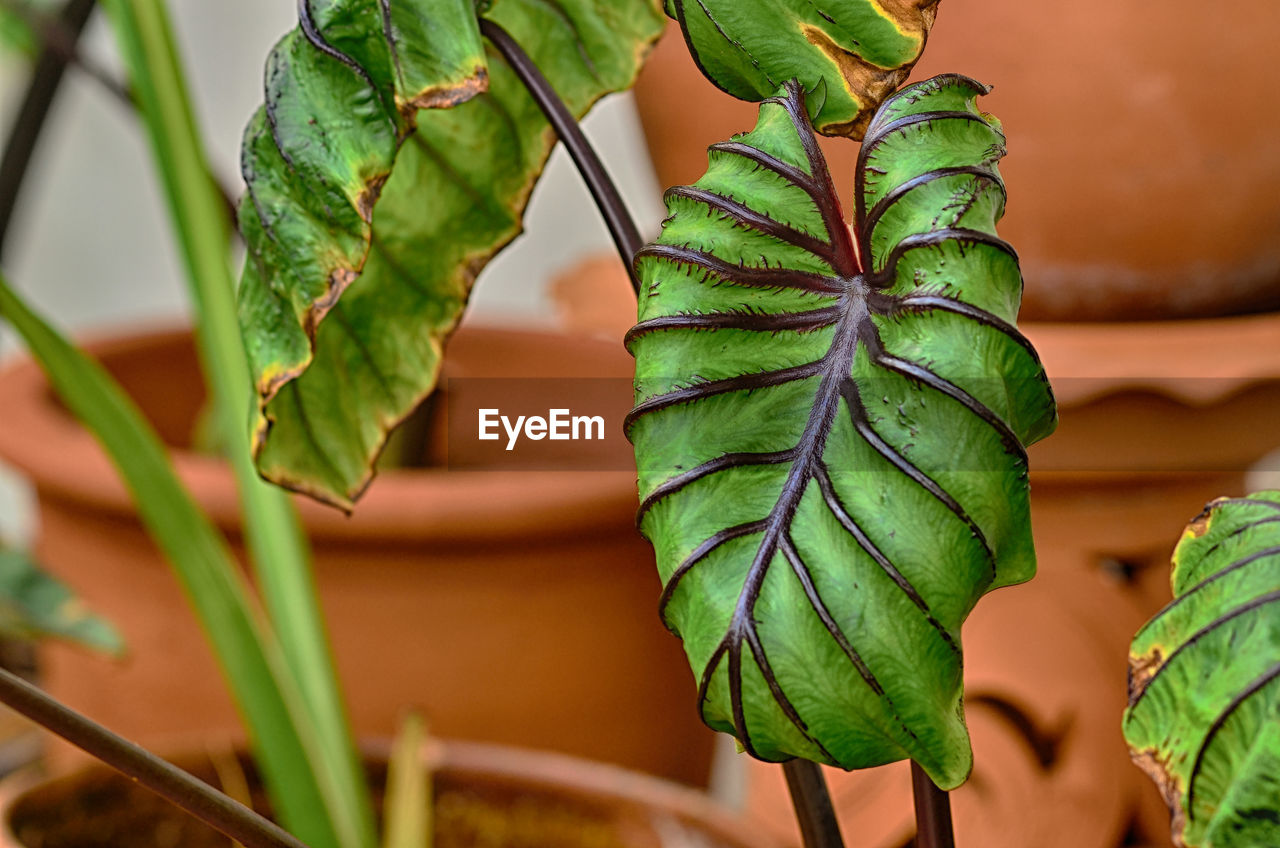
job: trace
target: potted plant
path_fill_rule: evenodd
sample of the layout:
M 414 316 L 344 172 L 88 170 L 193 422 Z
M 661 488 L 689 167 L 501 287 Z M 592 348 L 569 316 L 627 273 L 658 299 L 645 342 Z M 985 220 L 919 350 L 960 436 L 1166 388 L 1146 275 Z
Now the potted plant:
M 1124 746 L 1106 722 L 1106 741 L 1082 735 L 1124 700 L 1117 686 L 1097 687 L 1092 671 L 1108 664 L 1118 671 L 1133 629 L 1170 599 L 1165 569 L 1168 541 L 1208 497 L 1244 490 L 1246 472 L 1277 446 L 1273 429 L 1255 426 L 1280 409 L 1277 293 L 1267 212 L 1254 216 L 1275 194 L 1273 160 L 1253 140 L 1273 135 L 1272 116 L 1228 106 L 1235 90 L 1216 102 L 1236 116 L 1229 139 L 1192 118 L 1187 93 L 1212 84 L 1182 60 L 1193 41 L 1227 77 L 1248 78 L 1260 53 L 1244 46 L 1261 35 L 1254 25 L 1280 11 L 1260 3 L 1251 19 L 1210 19 L 1193 6 L 1168 7 L 1139 43 L 1121 44 L 1137 20 L 1086 3 L 1049 8 L 993 1 L 947 5 L 912 79 L 958 69 L 996 86 L 984 103 L 1010 126 L 1011 156 L 1000 166 L 1014 193 L 1000 234 L 1018 248 L 1026 285 L 1019 327 L 1034 344 L 1054 386 L 1061 420 L 1053 438 L 1031 447 L 1032 513 L 1041 576 L 1051 575 L 1073 616 L 1090 621 L 1089 641 L 1078 623 L 1072 663 L 1083 674 L 1066 694 L 997 667 L 1005 660 L 970 652 L 967 667 L 981 676 L 969 689 L 1017 705 L 1017 722 L 993 716 L 993 730 L 1009 737 L 988 745 L 1027 754 L 1031 778 L 1062 801 L 1063 826 L 1028 842 L 1108 845 L 1134 827 L 1163 817 L 1163 805 L 1142 776 L 1128 769 L 1112 774 Z M 692 181 L 705 169 L 705 146 L 752 122 L 751 105 L 726 98 L 708 86 L 679 37 L 662 40 L 637 83 L 636 98 L 658 172 L 665 184 Z M 975 839 L 1018 841 L 988 811 L 1002 805 L 1018 810 L 1023 783 L 992 779 L 1009 789 L 1001 800 L 968 787 L 955 797 Z M 860 775 L 831 774 L 838 807 L 856 827 L 881 821 Z M 838 138 L 821 138 L 842 202 L 852 202 L 858 151 Z M 780 832 L 794 832 L 788 805 L 770 768 L 752 770 L 753 796 L 768 808 Z M 973 627 L 1005 630 L 1004 642 L 1021 641 L 1021 609 L 994 599 L 975 610 Z M 1058 738 L 1066 761 L 1042 767 L 1017 727 L 1030 728 L 1033 738 Z M 879 844 L 897 845 L 912 823 L 898 815 Z M 1060 59 L 1090 43 L 1092 60 L 1082 65 Z M 1146 132 L 1164 122 L 1179 123 L 1183 132 Z M 1102 603 L 1111 611 L 1099 622 L 1088 610 Z M 1090 132 L 1071 130 L 1086 113 Z M 679 124 L 686 108 L 701 118 Z M 1107 214 L 1079 214 L 1078 203 Z M 1070 807 L 1094 811 L 1088 816 L 1066 814 Z
M 700 66 L 722 89 L 761 102 L 756 128 L 713 146 L 707 175 L 667 194 L 670 213 L 659 239 L 645 247 L 556 92 L 605 71 L 579 53 L 550 51 L 551 61 L 569 66 L 567 86 L 547 82 L 520 44 L 556 43 L 537 17 L 517 3 L 455 8 L 457 28 L 428 53 L 405 56 L 410 20 L 303 8 L 299 32 L 272 61 L 267 110 L 249 126 L 243 225 L 249 250 L 240 310 L 257 391 L 254 455 L 263 474 L 346 507 L 365 487 L 390 423 L 407 412 L 436 379 L 440 335 L 449 330 L 477 266 L 500 236 L 440 258 L 427 238 L 383 245 L 405 223 L 396 212 L 406 162 L 389 163 L 417 105 L 452 106 L 510 71 L 529 89 L 590 180 L 641 299 L 639 322 L 627 342 L 637 359 L 636 406 L 628 417 L 642 493 L 639 527 L 653 542 L 663 580 L 663 618 L 685 640 L 705 721 L 763 760 L 782 761 L 807 845 L 841 844 L 818 762 L 855 769 L 910 758 L 921 845 L 952 845 L 947 790 L 963 782 L 973 765 L 963 716 L 959 625 L 987 589 L 1027 580 L 1034 573 L 1025 445 L 1049 433 L 1056 411 L 1039 358 L 1014 325 L 1022 283 L 1015 253 L 994 232 L 1004 205 L 1000 122 L 976 108 L 985 87 L 967 77 L 945 75 L 895 91 L 918 56 L 936 5 L 849 4 L 842 19 L 804 5 L 668 3 Z M 97 429 L 153 505 L 152 524 L 191 579 L 218 573 L 198 600 L 232 613 L 210 631 L 242 673 L 231 678 L 260 703 L 259 720 L 283 717 L 295 738 L 255 737 L 283 819 L 316 844 L 360 840 L 370 814 L 331 785 L 335 775 L 348 791 L 357 787 L 351 744 L 326 735 L 336 769 L 304 768 L 317 747 L 295 737 L 334 730 L 332 712 L 301 709 L 296 693 L 333 695 L 282 627 L 281 648 L 255 634 L 253 616 L 224 571 L 189 558 L 172 533 L 180 521 L 198 530 L 203 555 L 216 543 L 110 385 L 1 288 L 0 305 L 50 367 L 73 408 Z M 6 683 L 7 697 L 174 798 L 191 802 L 247 844 L 294 844 L 208 792 L 25 689 Z M 848 229 L 814 131 L 861 135 L 854 226 Z M 138 68 L 164 54 L 163 23 L 143 3 L 116 4 Z M 374 306 L 395 301 L 395 290 L 356 283 L 398 279 L 401 288 L 439 284 L 431 333 L 404 334 L 421 316 Z M 455 187 L 469 187 L 470 212 L 492 212 L 490 200 L 439 144 L 411 142 L 421 148 L 407 174 L 445 170 Z M 496 113 L 516 132 L 523 124 L 502 102 L 448 110 L 439 139 L 457 143 Z M 184 147 L 174 99 L 143 91 L 144 108 L 157 125 L 157 146 L 176 160 Z M 334 320 L 358 291 L 384 321 Z M 199 169 L 187 168 L 184 188 L 213 206 Z M 526 184 L 483 183 L 517 206 Z M 422 279 L 402 271 L 409 260 L 444 263 Z M 607 39 L 618 31 L 604 24 L 576 36 Z M 301 611 L 271 607 L 279 623 Z
M 430 709 L 436 732 L 450 736 L 554 749 L 631 766 L 699 786 L 707 780 L 713 738 L 676 694 L 685 673 L 678 650 L 648 612 L 656 584 L 645 543 L 630 531 L 635 498 L 628 454 L 608 470 L 584 474 L 570 469 L 466 472 L 441 468 L 391 468 L 353 518 L 307 502 L 299 510 L 343 688 L 359 735 L 391 734 L 404 702 Z M 124 664 L 54 644 L 42 647 L 45 685 L 54 695 L 145 745 L 161 745 L 196 731 L 240 737 L 240 720 L 217 675 L 217 666 L 130 497 L 92 437 L 76 424 L 33 362 L 9 368 L 0 384 L 0 454 L 31 477 L 41 502 L 41 558 L 124 628 L 134 649 Z M 161 332 L 100 340 L 89 349 L 127 389 L 170 446 L 181 479 L 229 539 L 237 559 L 248 560 L 249 538 L 231 467 L 192 440 L 206 392 L 199 358 L 189 334 Z M 500 377 L 627 378 L 632 361 L 618 345 L 545 333 L 468 327 L 451 347 L 450 376 L 473 380 Z M 385 644 L 455 644 L 454 651 L 416 651 L 398 658 Z M 468 689 L 428 686 L 425 680 L 471 675 Z M 526 167 L 532 179 L 551 143 L 540 140 Z M 601 92 L 626 83 L 635 63 L 619 67 Z M 139 694 L 135 703 L 113 696 L 122 685 Z M 31 95 L 51 93 L 37 74 Z M 74 752 L 57 747 L 54 758 L 67 760 Z M 47 51 L 59 57 L 60 35 Z M 631 729 L 625 734 L 612 731 L 618 721 Z

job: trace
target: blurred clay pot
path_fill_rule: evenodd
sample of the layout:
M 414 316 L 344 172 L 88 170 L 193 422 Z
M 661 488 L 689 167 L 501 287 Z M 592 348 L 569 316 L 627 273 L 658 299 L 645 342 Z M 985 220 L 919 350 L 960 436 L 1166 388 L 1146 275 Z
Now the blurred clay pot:
M 678 642 L 663 629 L 655 610 L 660 588 L 649 545 L 634 532 L 635 471 L 453 471 L 424 469 L 382 471 L 351 518 L 306 500 L 297 503 L 314 548 L 315 574 L 357 734 L 389 737 L 406 704 L 421 707 L 439 735 L 563 751 L 696 784 L 707 781 L 713 737 L 696 716 L 691 675 Z M 42 680 L 49 692 L 121 734 L 153 748 L 198 733 L 214 739 L 241 738 L 240 724 L 205 641 L 171 573 L 142 529 L 125 488 L 93 439 L 61 406 L 34 364 L 23 360 L 0 375 L 0 456 L 30 477 L 39 496 L 41 527 L 38 555 L 47 567 L 75 587 L 86 603 L 118 625 L 130 649 L 122 664 L 54 643 L 42 647 Z M 187 445 L 203 398 L 190 336 L 181 331 L 121 337 L 88 346 L 148 414 L 170 446 L 179 475 L 244 557 L 233 475 L 220 460 L 193 452 Z M 561 335 L 464 327 L 449 344 L 444 377 L 615 377 L 628 387 L 633 362 L 619 344 Z
M 765 834 L 748 829 L 700 793 L 641 774 L 565 756 L 480 744 L 442 743 L 433 758 L 434 844 L 440 848 L 552 845 L 568 848 L 658 848 L 669 845 L 695 845 L 707 848 L 773 848 L 777 844 Z M 27 774 L 8 779 L 0 788 L 0 848 L 147 848 L 180 845 L 184 848 L 224 848 L 228 840 L 151 793 L 104 767 L 94 763 L 62 777 L 36 782 Z M 217 786 L 219 770 L 206 756 L 177 760 L 182 767 Z M 371 784 L 378 796 L 386 774 L 385 756 L 366 760 Z M 243 758 L 240 763 L 252 781 L 252 767 Z M 262 798 L 254 791 L 255 807 Z
M 1036 320 L 1121 320 L 1215 316 L 1280 308 L 1280 114 L 1260 99 L 1260 88 L 1274 79 L 1272 35 L 1280 26 L 1280 5 L 1273 0 L 1238 0 L 1227 7 L 1190 0 L 1171 0 L 1158 4 L 1085 0 L 1069 3 L 1038 3 L 1021 0 L 945 0 L 912 81 L 958 71 L 995 87 L 979 104 L 1005 122 L 1010 154 L 1000 164 L 1011 196 L 1000 233 L 1020 252 L 1027 283 L 1023 317 Z M 690 184 L 706 170 L 705 147 L 754 126 L 756 106 L 729 98 L 700 76 L 673 24 L 644 71 L 636 88 L 637 103 L 662 185 Z M 850 210 L 858 145 L 839 138 L 823 141 L 846 210 Z

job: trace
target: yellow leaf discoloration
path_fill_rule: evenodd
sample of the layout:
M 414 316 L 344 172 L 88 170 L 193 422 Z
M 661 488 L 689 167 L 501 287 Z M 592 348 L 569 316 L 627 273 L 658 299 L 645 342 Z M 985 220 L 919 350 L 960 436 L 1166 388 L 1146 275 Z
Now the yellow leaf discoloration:
M 1150 681 L 1164 664 L 1165 658 L 1164 652 L 1160 646 L 1152 646 L 1147 653 L 1139 656 L 1130 655 L 1129 666 L 1128 701 L 1130 706 L 1134 704 L 1145 689 Z
M 1186 814 L 1181 802 L 1185 789 L 1178 777 L 1171 772 L 1167 754 L 1164 758 L 1154 749 L 1145 749 L 1140 751 L 1131 751 L 1131 760 L 1149 776 L 1156 785 L 1171 812 L 1171 830 L 1176 845 L 1183 845 L 1182 838 L 1186 825 Z

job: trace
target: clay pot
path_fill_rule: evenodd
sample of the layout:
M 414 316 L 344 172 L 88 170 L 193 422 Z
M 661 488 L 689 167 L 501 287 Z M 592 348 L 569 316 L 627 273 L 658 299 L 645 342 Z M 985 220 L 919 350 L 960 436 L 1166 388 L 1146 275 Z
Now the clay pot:
M 980 106 L 1001 118 L 1008 132 L 1010 154 L 1001 164 L 1011 198 L 1000 232 L 1019 250 L 1028 283 L 1023 317 L 1040 320 L 1119 320 L 1212 316 L 1280 308 L 1280 161 L 1274 140 L 1280 136 L 1280 112 L 1257 106 L 1258 87 L 1273 79 L 1270 36 L 1280 25 L 1280 5 L 1271 0 L 1238 0 L 1225 15 L 1219 6 L 1191 0 L 1170 0 L 1159 5 L 1091 0 L 1052 4 L 1007 0 L 946 0 L 912 80 L 959 71 L 996 87 Z M 705 146 L 755 126 L 755 106 L 732 100 L 701 78 L 673 25 L 639 79 L 635 96 L 662 185 L 690 184 L 706 170 Z M 849 211 L 858 145 L 841 139 L 824 141 L 834 178 Z
M 707 780 L 713 736 L 700 722 L 691 695 L 693 680 L 678 644 L 663 628 L 655 611 L 660 588 L 650 548 L 634 531 L 635 471 L 450 471 L 432 470 L 383 471 L 350 517 L 301 499 L 298 505 L 314 547 L 315 571 L 356 733 L 389 736 L 406 704 L 421 706 L 440 735 L 559 750 L 699 785 Z M 240 739 L 240 726 L 206 644 L 170 572 L 143 531 L 121 482 L 89 434 L 61 407 L 33 363 L 21 362 L 0 375 L 0 456 L 30 477 L 40 498 L 41 528 L 38 555 L 49 569 L 72 584 L 88 604 L 120 626 L 130 652 L 122 664 L 53 643 L 42 648 L 43 683 L 52 694 L 120 733 L 154 749 L 198 732 L 216 740 Z M 179 475 L 241 552 L 239 516 L 231 473 L 221 462 L 186 447 L 202 396 L 190 338 L 180 331 L 115 338 L 89 347 L 124 385 L 168 440 Z M 633 363 L 619 344 L 552 334 L 463 328 L 450 344 L 445 375 L 622 377 L 627 384 Z
M 435 845 L 444 848 L 553 845 L 568 848 L 658 848 L 665 845 L 687 844 L 719 848 L 772 848 L 776 844 L 764 834 L 747 829 L 700 793 L 634 772 L 563 756 L 479 744 L 449 743 L 439 746 L 433 769 Z M 226 839 L 145 790 L 96 763 L 61 778 L 36 783 L 7 781 L 0 793 L 0 848 L 58 848 L 62 846 L 109 848 L 145 848 L 166 845 L 200 848 L 228 845 Z M 197 775 L 217 785 L 216 771 L 206 758 L 191 757 L 178 762 Z M 385 759 L 369 761 L 370 784 L 378 791 L 385 779 Z

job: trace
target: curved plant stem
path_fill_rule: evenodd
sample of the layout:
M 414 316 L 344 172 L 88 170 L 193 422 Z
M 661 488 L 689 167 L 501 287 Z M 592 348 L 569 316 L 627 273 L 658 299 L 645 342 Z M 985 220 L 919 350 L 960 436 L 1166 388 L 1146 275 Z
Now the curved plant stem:
M 794 759 L 782 765 L 801 830 L 804 848 L 843 848 L 843 842 L 828 790 L 820 766 L 807 760 Z
M 634 291 L 639 292 L 639 282 L 633 267 L 633 257 L 644 244 L 637 227 L 609 174 L 575 119 L 549 82 L 515 40 L 497 23 L 481 18 L 480 30 L 497 48 L 527 88 L 565 146 L 583 177 L 608 227 L 628 273 Z
M 0 163 L 0 256 L 3 255 L 5 241 L 20 190 L 49 112 L 60 86 L 65 70 L 75 54 L 75 45 L 95 6 L 95 0 L 67 0 L 58 14 L 60 29 L 67 43 L 57 47 L 50 43 L 45 43 L 36 61 L 31 80 L 9 134 Z
M 913 761 L 911 766 L 913 793 L 917 825 L 917 833 L 916 844 L 917 848 L 954 848 L 955 844 L 952 823 L 949 794 L 938 788 L 922 769 Z
M 224 834 L 248 848 L 307 848 L 304 844 L 254 811 L 217 791 L 209 785 L 70 709 L 7 670 L 0 669 L 0 700 L 16 711 L 75 745 Z

